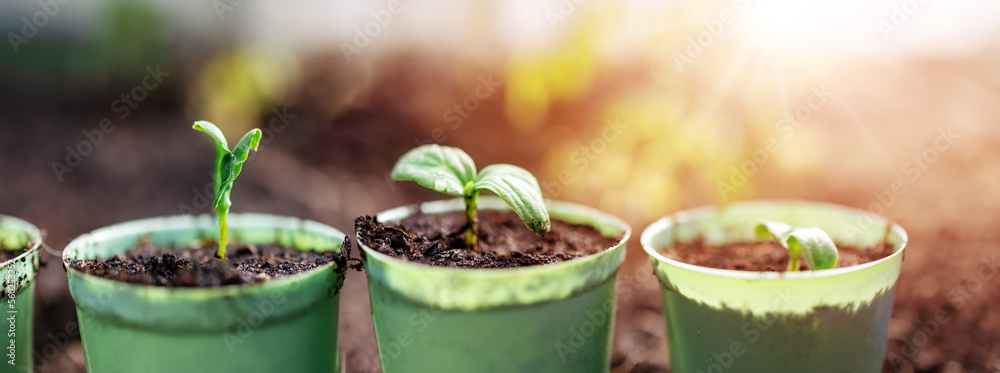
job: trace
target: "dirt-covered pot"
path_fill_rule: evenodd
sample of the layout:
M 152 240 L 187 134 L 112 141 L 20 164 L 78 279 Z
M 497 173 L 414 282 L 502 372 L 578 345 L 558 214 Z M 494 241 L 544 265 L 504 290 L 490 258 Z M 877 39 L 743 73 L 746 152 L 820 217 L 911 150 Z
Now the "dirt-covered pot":
M 708 207 L 682 211 L 653 223 L 642 234 L 641 243 L 651 257 L 655 273 L 660 280 L 672 372 L 880 372 L 882 367 L 893 298 L 907 240 L 902 228 L 865 211 L 831 204 L 802 201 L 750 201 L 730 204 L 720 208 Z M 802 227 L 818 227 L 826 231 L 837 245 L 849 245 L 860 248 L 874 248 L 884 240 L 893 247 L 894 253 L 882 259 L 854 266 L 816 271 L 784 272 L 757 272 L 715 269 L 675 261 L 662 255 L 660 250 L 674 243 L 702 238 L 708 244 L 755 241 L 754 225 L 763 220 L 779 221 Z
M 39 268 L 39 248 L 41 244 L 41 234 L 37 227 L 20 219 L 0 214 L 0 250 L 16 250 L 28 247 L 27 251 L 9 260 L 0 263 L 0 277 L 3 281 L 2 285 L 3 303 L 0 303 L 0 316 L 3 320 L 1 327 L 7 337 L 0 339 L 4 348 L 0 372 L 15 372 L 22 373 L 33 372 L 32 344 L 33 340 L 33 323 L 34 281 Z
M 217 240 L 216 217 L 183 215 L 138 220 L 107 226 L 71 241 L 62 255 L 68 275 L 70 292 L 76 304 L 87 370 L 91 372 L 329 372 L 337 370 L 338 304 L 346 269 L 333 262 L 305 272 L 256 284 L 201 288 L 170 288 L 119 282 L 83 273 L 68 265 L 73 260 L 103 258 L 125 253 L 142 240 L 150 240 L 154 245 L 185 247 L 198 240 Z M 230 214 L 229 219 L 229 242 L 252 244 L 277 244 L 294 249 L 339 252 L 344 234 L 334 228 L 312 221 L 262 214 Z
M 593 227 L 607 237 L 622 237 L 620 242 L 595 254 L 555 264 L 514 269 L 465 269 L 437 267 L 405 261 L 379 253 L 360 243 L 365 255 L 365 265 L 382 370 L 389 372 L 607 372 L 610 365 L 610 350 L 615 308 L 616 276 L 625 255 L 625 244 L 631 233 L 630 227 L 619 219 L 584 206 L 548 200 L 547 207 L 552 218 Z M 379 222 L 398 221 L 414 213 L 416 207 L 425 214 L 465 210 L 461 198 L 392 209 L 378 214 Z M 478 203 L 480 209 L 510 210 L 498 197 L 482 196 Z

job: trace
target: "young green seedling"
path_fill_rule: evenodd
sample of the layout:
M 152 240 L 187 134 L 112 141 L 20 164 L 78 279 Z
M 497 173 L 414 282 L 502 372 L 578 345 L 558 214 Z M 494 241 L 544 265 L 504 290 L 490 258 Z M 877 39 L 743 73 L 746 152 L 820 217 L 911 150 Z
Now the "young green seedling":
M 789 262 L 788 271 L 799 271 L 799 258 L 804 252 L 809 268 L 813 270 L 830 269 L 835 267 L 838 259 L 838 251 L 833 241 L 826 232 L 818 228 L 803 228 L 793 227 L 785 223 L 765 221 L 758 224 L 755 228 L 756 236 L 764 238 L 772 238 L 788 250 L 789 254 Z
M 398 180 L 415 181 L 420 185 L 449 195 L 462 197 L 466 207 L 465 241 L 469 249 L 479 251 L 478 221 L 476 203 L 479 194 L 482 189 L 493 191 L 515 211 L 529 229 L 540 235 L 546 233 L 550 228 L 550 221 L 537 180 L 531 173 L 519 167 L 507 164 L 498 164 L 487 166 L 478 172 L 474 163 L 470 156 L 458 148 L 430 144 L 418 147 L 407 152 L 392 169 L 391 178 Z
M 227 232 L 227 217 L 231 204 L 230 196 L 235 179 L 241 171 L 243 163 L 247 160 L 250 150 L 256 150 L 261 136 L 261 131 L 255 128 L 248 132 L 236 145 L 231 152 L 228 148 L 227 141 L 219 128 L 207 121 L 198 121 L 194 123 L 193 128 L 209 135 L 214 139 L 217 146 L 217 153 L 213 177 L 213 184 L 216 195 L 213 204 L 218 216 L 219 233 L 217 259 L 226 260 Z

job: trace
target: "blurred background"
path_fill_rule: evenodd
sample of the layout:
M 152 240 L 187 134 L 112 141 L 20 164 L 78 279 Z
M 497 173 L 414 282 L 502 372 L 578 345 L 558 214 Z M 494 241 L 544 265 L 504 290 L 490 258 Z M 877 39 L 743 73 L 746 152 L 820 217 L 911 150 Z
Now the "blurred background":
M 75 327 L 75 312 L 58 255 L 72 237 L 108 224 L 150 216 L 210 212 L 213 144 L 190 127 L 194 120 L 210 120 L 232 135 L 258 126 L 265 132 L 259 150 L 244 168 L 232 210 L 301 216 L 351 232 L 355 217 L 414 202 L 443 197 L 412 184 L 391 182 L 388 173 L 397 158 L 415 145 L 433 143 L 462 147 L 481 165 L 501 162 L 521 165 L 538 175 L 545 197 L 587 204 L 625 218 L 635 231 L 621 275 L 612 372 L 668 372 L 669 363 L 656 284 L 636 234 L 655 219 L 685 208 L 755 198 L 803 198 L 855 206 L 898 222 L 911 234 L 891 321 L 886 372 L 1000 372 L 1000 275 L 993 276 L 1000 240 L 1000 3 L 915 0 L 838 1 L 690 0 L 323 1 L 15 0 L 0 3 L 0 206 L 0 212 L 29 220 L 46 231 L 46 265 L 38 279 L 34 359 L 41 372 L 83 372 L 83 354 Z M 343 290 L 340 343 L 350 372 L 379 372 L 364 274 L 351 272 Z M 933 332 L 921 327 L 943 310 L 950 320 Z

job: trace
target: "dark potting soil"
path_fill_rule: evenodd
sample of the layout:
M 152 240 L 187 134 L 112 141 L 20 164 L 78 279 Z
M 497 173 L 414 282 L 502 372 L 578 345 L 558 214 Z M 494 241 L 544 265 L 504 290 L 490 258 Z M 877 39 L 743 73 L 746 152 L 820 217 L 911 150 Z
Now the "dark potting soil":
M 752 271 L 764 271 L 783 272 L 787 269 L 789 256 L 787 250 L 776 242 L 771 241 L 751 242 L 740 242 L 717 245 L 706 244 L 702 238 L 680 243 L 660 250 L 666 257 L 686 263 L 713 268 Z M 844 267 L 866 263 L 887 257 L 893 253 L 892 245 L 882 243 L 873 248 L 865 249 L 841 245 L 837 245 L 838 253 L 837 267 Z M 808 266 L 803 255 L 798 266 L 800 271 L 809 270 Z
M 436 266 L 470 268 L 514 268 L 556 263 L 600 252 L 617 244 L 621 237 L 606 237 L 592 227 L 552 219 L 550 232 L 540 236 L 529 230 L 515 213 L 510 211 L 479 210 L 480 253 L 467 249 L 464 239 L 465 215 L 462 211 L 439 214 L 415 214 L 401 221 L 392 223 L 380 223 L 372 216 L 361 216 L 355 221 L 359 240 L 378 252 L 410 261 Z
M 303 272 L 343 258 L 333 252 L 300 251 L 273 244 L 265 245 L 238 245 L 236 249 L 230 249 L 224 261 L 215 259 L 217 245 L 207 245 L 203 247 L 175 248 L 163 248 L 147 243 L 141 243 L 124 254 L 104 259 L 79 260 L 69 263 L 72 267 L 89 274 L 123 282 L 170 287 L 211 287 L 257 283 Z M 341 250 L 349 250 L 348 246 Z
M 28 250 L 28 248 L 19 248 L 21 249 L 7 250 L 0 250 L 0 262 L 4 262 L 13 259 L 22 254 Z

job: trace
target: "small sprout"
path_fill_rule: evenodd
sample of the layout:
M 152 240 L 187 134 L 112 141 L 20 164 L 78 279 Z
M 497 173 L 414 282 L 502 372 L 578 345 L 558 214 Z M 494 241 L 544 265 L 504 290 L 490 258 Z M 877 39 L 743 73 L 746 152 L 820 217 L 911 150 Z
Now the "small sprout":
M 217 154 L 213 176 L 213 186 L 216 194 L 213 204 L 218 216 L 219 233 L 217 259 L 226 260 L 227 232 L 227 217 L 231 202 L 230 197 L 234 181 L 241 171 L 243 164 L 247 159 L 251 149 L 256 150 L 261 136 L 261 131 L 255 128 L 248 132 L 236 145 L 231 152 L 228 148 L 227 141 L 219 128 L 207 121 L 198 121 L 194 123 L 193 128 L 209 135 L 214 139 L 217 146 Z
M 490 165 L 477 172 L 475 164 L 469 155 L 457 148 L 431 144 L 415 148 L 403 155 L 392 170 L 391 177 L 397 180 L 414 181 L 423 186 L 449 195 L 462 197 L 465 203 L 467 223 L 465 227 L 465 241 L 468 248 L 479 251 L 478 222 L 476 203 L 479 194 L 482 189 L 493 191 L 515 211 L 529 229 L 540 235 L 546 233 L 550 228 L 550 221 L 537 180 L 531 173 L 519 167 L 507 164 Z
M 836 267 L 838 252 L 834 243 L 826 232 L 818 228 L 797 228 L 784 223 L 765 221 L 755 226 L 755 232 L 758 237 L 774 239 L 789 251 L 789 262 L 788 271 L 798 271 L 800 255 L 804 253 L 809 267 L 813 270 L 831 269 Z

